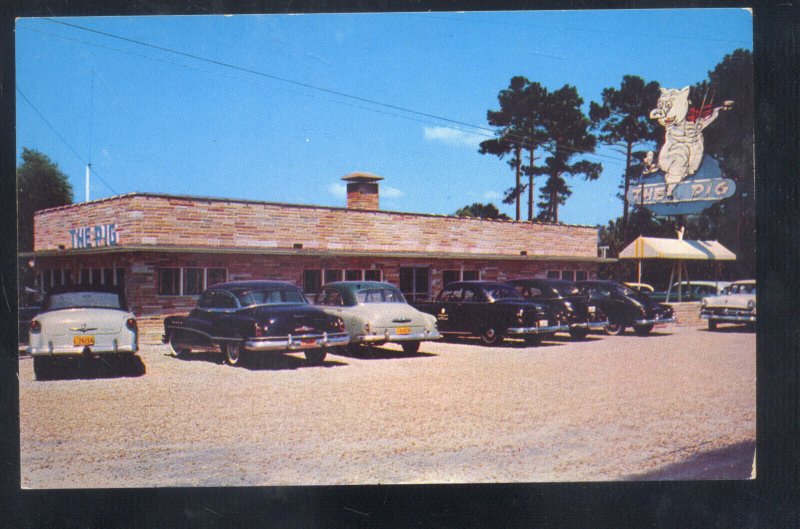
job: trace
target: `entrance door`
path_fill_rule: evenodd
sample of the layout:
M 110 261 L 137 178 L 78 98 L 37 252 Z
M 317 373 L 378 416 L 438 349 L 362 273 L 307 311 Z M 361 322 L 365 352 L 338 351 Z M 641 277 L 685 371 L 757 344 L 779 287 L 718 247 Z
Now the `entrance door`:
M 428 300 L 430 293 L 430 267 L 400 267 L 400 289 L 409 302 L 421 301 Z

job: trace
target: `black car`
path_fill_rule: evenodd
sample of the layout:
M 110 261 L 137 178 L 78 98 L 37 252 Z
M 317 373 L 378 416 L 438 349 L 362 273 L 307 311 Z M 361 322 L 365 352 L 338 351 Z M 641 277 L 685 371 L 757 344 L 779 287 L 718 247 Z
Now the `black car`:
M 327 314 L 309 303 L 301 290 L 292 284 L 275 281 L 260 280 L 256 281 L 237 281 L 218 284 L 211 287 L 200 296 L 197 306 L 188 316 L 173 316 L 165 318 L 163 342 L 169 344 L 174 355 L 180 356 L 192 351 L 205 351 L 222 352 L 228 365 L 238 364 L 243 352 L 273 352 L 282 353 L 302 350 L 309 364 L 319 364 L 323 362 L 329 348 L 346 345 L 349 341 L 342 318 Z
M 645 336 L 650 333 L 654 326 L 675 322 L 674 312 L 672 307 L 653 301 L 645 294 L 613 281 L 593 280 L 575 282 L 585 295 L 605 313 L 609 321 L 606 332 L 611 335 L 616 335 L 624 333 L 626 327 L 632 327 L 636 335 Z
M 443 334 L 469 334 L 479 336 L 485 345 L 500 344 L 505 336 L 524 338 L 527 343 L 535 346 L 544 336 L 551 336 L 558 331 L 569 331 L 568 325 L 559 321 L 556 313 L 548 307 L 525 299 L 510 285 L 502 282 L 484 281 L 465 281 L 447 284 L 434 302 L 418 302 L 413 304 L 418 310 L 436 316 L 439 332 Z
M 598 308 L 596 304 L 590 303 L 587 295 L 583 294 L 573 282 L 565 280 L 538 278 L 525 278 L 508 281 L 523 297 L 548 306 L 560 314 L 562 321 L 566 321 L 569 326 L 569 333 L 573 339 L 584 339 L 590 330 L 604 330 L 608 324 L 607 318 L 602 310 Z

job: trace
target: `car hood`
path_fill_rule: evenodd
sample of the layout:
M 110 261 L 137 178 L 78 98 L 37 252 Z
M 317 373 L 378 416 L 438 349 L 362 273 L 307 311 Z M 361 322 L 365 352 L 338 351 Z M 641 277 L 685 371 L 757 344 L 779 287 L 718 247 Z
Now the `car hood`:
M 730 294 L 732 295 L 716 296 L 703 298 L 703 300 L 708 307 L 720 307 L 743 308 L 748 308 L 748 303 L 751 301 L 755 301 L 756 296 L 752 294 Z
M 80 332 L 88 335 L 95 334 L 117 333 L 123 328 L 127 319 L 134 317 L 132 313 L 120 310 L 96 308 L 69 308 L 39 313 L 34 319 L 42 325 L 42 332 L 50 334 L 69 334 Z
M 410 305 L 402 303 L 369 303 L 350 307 L 341 307 L 342 311 L 352 317 L 367 321 L 374 325 L 381 326 L 394 326 L 398 325 L 421 326 L 435 321 L 434 317 L 421 312 Z

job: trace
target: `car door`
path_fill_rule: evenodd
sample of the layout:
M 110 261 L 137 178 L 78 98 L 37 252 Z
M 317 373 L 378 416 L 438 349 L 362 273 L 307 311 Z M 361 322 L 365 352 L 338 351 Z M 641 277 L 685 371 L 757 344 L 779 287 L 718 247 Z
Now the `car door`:
M 591 303 L 599 307 L 608 318 L 611 323 L 620 323 L 626 321 L 626 315 L 620 299 L 614 297 L 610 288 L 604 285 L 591 285 L 585 288 Z
M 449 286 L 444 289 L 439 297 L 435 316 L 437 317 L 437 326 L 440 331 L 445 332 L 463 332 L 462 323 L 463 311 L 459 310 L 463 297 L 463 288 L 460 286 Z
M 462 330 L 477 334 L 481 333 L 486 327 L 491 318 L 489 301 L 481 287 L 477 286 L 469 286 L 464 288 L 463 298 L 460 307 L 460 318 Z

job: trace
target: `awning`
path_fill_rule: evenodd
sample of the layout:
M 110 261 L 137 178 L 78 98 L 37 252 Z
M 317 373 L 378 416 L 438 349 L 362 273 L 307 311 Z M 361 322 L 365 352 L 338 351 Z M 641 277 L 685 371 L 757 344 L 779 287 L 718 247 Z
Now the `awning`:
M 681 260 L 736 260 L 736 255 L 717 241 L 697 241 L 674 239 L 644 237 L 640 236 L 619 253 L 619 259 L 658 259 Z

